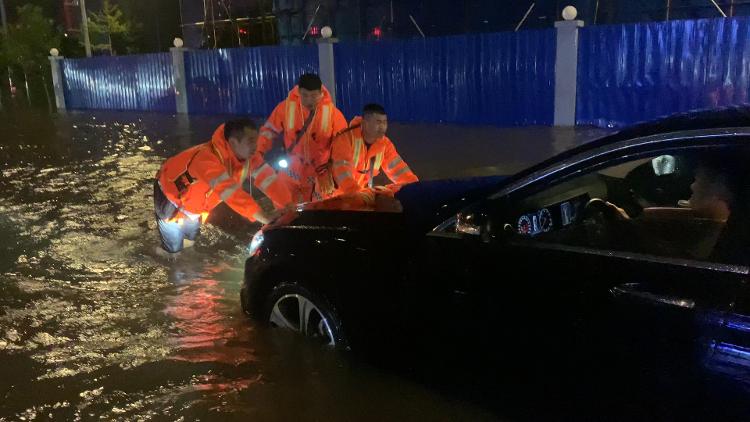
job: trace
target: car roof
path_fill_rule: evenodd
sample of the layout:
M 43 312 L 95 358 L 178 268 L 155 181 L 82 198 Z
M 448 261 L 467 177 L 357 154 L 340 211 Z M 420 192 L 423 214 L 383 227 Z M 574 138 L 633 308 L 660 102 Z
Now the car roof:
M 750 106 L 737 106 L 701 111 L 693 111 L 675 114 L 670 116 L 634 125 L 564 152 L 533 166 L 514 175 L 514 180 L 538 171 L 568 158 L 611 144 L 631 139 L 663 134 L 686 131 L 746 127 L 750 127 Z

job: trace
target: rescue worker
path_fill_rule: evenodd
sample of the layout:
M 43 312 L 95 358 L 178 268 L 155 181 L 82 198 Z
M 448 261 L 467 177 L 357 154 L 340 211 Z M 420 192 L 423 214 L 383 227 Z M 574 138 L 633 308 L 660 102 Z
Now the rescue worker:
M 373 188 L 373 180 L 382 170 L 394 184 L 404 184 L 418 181 L 417 177 L 399 155 L 391 140 L 386 135 L 388 122 L 385 109 L 380 104 L 369 104 L 364 107 L 362 117 L 355 117 L 348 128 L 337 135 L 332 144 L 332 172 L 334 180 L 338 188 L 334 195 L 354 193 L 368 187 Z
M 250 174 L 250 161 L 253 145 L 258 136 L 258 126 L 248 119 L 229 120 L 217 128 L 209 142 L 194 146 L 166 160 L 156 175 L 154 186 L 154 200 L 156 216 L 163 249 L 170 253 L 176 253 L 182 250 L 184 246 L 190 246 L 199 232 L 200 227 L 214 207 L 223 201 L 236 212 L 251 221 L 257 221 L 265 224 L 273 217 L 265 213 L 243 186 Z M 285 203 L 291 201 L 291 195 L 287 192 L 287 197 L 280 200 Z
M 334 192 L 330 177 L 325 177 L 333 135 L 347 127 L 346 119 L 333 103 L 330 94 L 316 74 L 303 74 L 299 79 L 297 86 L 289 94 L 287 99 L 278 104 L 262 128 L 252 160 L 252 167 L 255 186 L 275 202 L 282 203 L 287 190 L 294 194 L 293 203 L 306 202 L 322 198 L 322 194 L 313 194 L 317 190 L 326 194 Z M 277 137 L 281 139 L 286 161 L 282 168 L 274 169 L 275 163 L 266 161 L 266 153 L 272 149 L 273 143 Z

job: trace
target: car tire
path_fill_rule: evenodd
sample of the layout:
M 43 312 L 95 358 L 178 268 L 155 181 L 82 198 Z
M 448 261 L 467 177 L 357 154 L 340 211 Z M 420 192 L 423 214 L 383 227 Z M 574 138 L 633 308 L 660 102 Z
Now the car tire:
M 344 335 L 341 321 L 334 309 L 324 297 L 297 283 L 282 283 L 272 289 L 266 300 L 262 320 L 272 326 L 290 329 L 307 337 L 318 341 L 325 346 L 343 349 L 348 349 L 348 343 Z

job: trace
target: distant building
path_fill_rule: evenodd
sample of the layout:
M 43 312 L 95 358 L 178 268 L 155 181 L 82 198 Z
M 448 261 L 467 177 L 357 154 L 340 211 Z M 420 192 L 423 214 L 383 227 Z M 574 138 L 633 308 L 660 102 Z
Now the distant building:
M 511 31 L 520 25 L 521 29 L 551 28 L 565 6 L 574 4 L 579 12 L 579 18 L 588 25 L 719 17 L 719 12 L 712 2 L 705 0 L 442 0 L 233 0 L 229 9 L 223 8 L 226 3 L 218 0 L 181 0 L 182 29 L 186 43 L 191 48 L 203 48 L 274 44 L 294 45 L 314 41 L 323 26 L 331 26 L 335 37 L 344 40 L 406 38 L 488 32 Z M 743 0 L 715 0 L 725 13 L 731 16 L 750 15 L 750 2 Z

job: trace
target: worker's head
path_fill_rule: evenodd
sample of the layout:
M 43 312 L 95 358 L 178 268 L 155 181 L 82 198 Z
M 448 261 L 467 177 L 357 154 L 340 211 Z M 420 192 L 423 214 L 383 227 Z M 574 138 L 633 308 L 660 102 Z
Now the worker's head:
M 364 140 L 371 144 L 385 135 L 387 131 L 388 123 L 386 112 L 383 106 L 373 103 L 365 105 L 363 110 L 362 131 Z
M 302 105 L 311 110 L 315 108 L 322 98 L 322 81 L 318 75 L 308 73 L 300 76 L 298 83 L 298 86 Z
M 248 159 L 252 155 L 258 136 L 258 128 L 256 124 L 249 119 L 243 118 L 227 121 L 224 126 L 224 135 L 237 158 L 241 161 Z
M 726 220 L 734 206 L 741 185 L 740 176 L 743 170 L 733 168 L 730 158 L 718 156 L 703 156 L 697 163 L 694 174 L 694 181 L 690 186 L 692 193 L 690 200 L 690 207 L 699 215 L 718 220 Z

